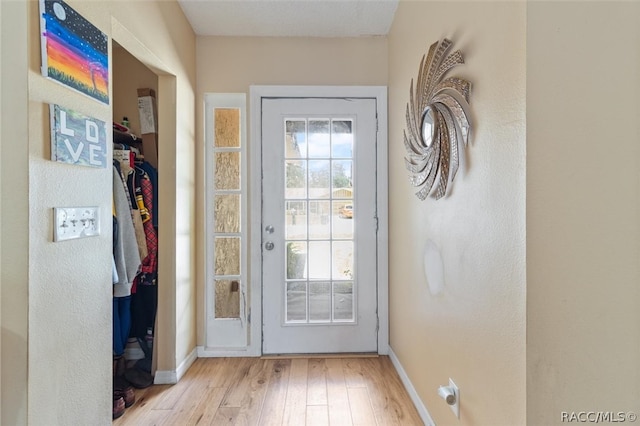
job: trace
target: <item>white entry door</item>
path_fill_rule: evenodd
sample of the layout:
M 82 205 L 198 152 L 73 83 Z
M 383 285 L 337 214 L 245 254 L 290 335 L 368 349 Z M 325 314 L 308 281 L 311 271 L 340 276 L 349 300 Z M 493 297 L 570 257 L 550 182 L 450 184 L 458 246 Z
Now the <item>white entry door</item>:
M 324 98 L 274 99 L 262 98 L 262 246 L 263 354 L 298 353 L 378 352 L 378 311 L 376 179 L 377 128 L 375 99 L 328 99 Z

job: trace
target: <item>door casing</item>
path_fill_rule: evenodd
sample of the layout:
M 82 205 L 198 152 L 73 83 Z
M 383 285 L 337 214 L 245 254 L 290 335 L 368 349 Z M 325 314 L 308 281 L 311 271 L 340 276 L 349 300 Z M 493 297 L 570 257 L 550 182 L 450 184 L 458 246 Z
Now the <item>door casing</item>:
M 255 356 L 262 356 L 262 211 L 261 207 L 262 193 L 261 171 L 262 167 L 262 128 L 261 123 L 263 98 L 369 98 L 376 99 L 377 119 L 378 124 L 377 175 L 376 179 L 378 228 L 377 238 L 378 310 L 379 323 L 378 332 L 378 354 L 387 355 L 389 350 L 388 296 L 388 163 L 387 86 L 250 86 L 250 99 L 249 194 L 249 212 L 250 231 L 249 235 L 250 267 L 250 310 L 248 315 L 250 324 L 250 333 L 247 354 Z

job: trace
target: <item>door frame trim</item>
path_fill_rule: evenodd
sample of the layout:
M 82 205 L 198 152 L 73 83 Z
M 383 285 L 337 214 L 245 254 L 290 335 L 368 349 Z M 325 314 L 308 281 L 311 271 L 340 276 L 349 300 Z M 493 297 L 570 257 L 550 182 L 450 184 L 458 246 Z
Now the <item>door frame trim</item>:
M 385 355 L 389 354 L 388 267 L 388 135 L 387 86 L 273 86 L 251 85 L 250 90 L 250 135 L 248 147 L 249 153 L 249 214 L 250 230 L 249 234 L 250 272 L 249 342 L 248 353 L 254 356 L 262 356 L 262 233 L 261 226 L 262 178 L 261 174 L 262 166 L 262 98 L 367 98 L 376 100 L 377 119 L 378 123 L 377 142 L 376 204 L 378 215 L 377 247 L 378 289 L 378 354 Z

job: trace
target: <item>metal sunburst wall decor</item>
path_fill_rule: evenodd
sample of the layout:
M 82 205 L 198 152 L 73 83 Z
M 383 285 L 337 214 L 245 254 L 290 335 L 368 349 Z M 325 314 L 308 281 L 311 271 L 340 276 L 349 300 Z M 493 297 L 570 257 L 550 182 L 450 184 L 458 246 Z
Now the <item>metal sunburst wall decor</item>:
M 411 79 L 410 98 L 406 111 L 407 130 L 404 131 L 404 143 L 409 156 L 405 158 L 406 167 L 410 174 L 410 182 L 415 187 L 421 187 L 416 196 L 423 201 L 430 193 L 438 175 L 439 182 L 435 191 L 436 200 L 446 195 L 450 173 L 452 182 L 459 167 L 459 154 L 458 143 L 461 139 L 466 146 L 468 142 L 471 128 L 469 98 L 471 85 L 469 81 L 455 77 L 443 78 L 451 68 L 464 63 L 462 54 L 459 50 L 447 55 L 452 43 L 449 39 L 445 39 L 431 45 L 427 55 L 422 58 L 414 94 L 414 81 Z

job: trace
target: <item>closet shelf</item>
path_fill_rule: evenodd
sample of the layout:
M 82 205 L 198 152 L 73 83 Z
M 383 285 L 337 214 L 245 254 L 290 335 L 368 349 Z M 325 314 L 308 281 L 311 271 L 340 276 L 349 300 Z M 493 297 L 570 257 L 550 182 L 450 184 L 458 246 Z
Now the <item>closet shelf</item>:
M 122 132 L 114 128 L 113 131 L 113 141 L 114 143 L 138 146 L 142 144 L 142 138 L 137 136 L 134 134 Z

